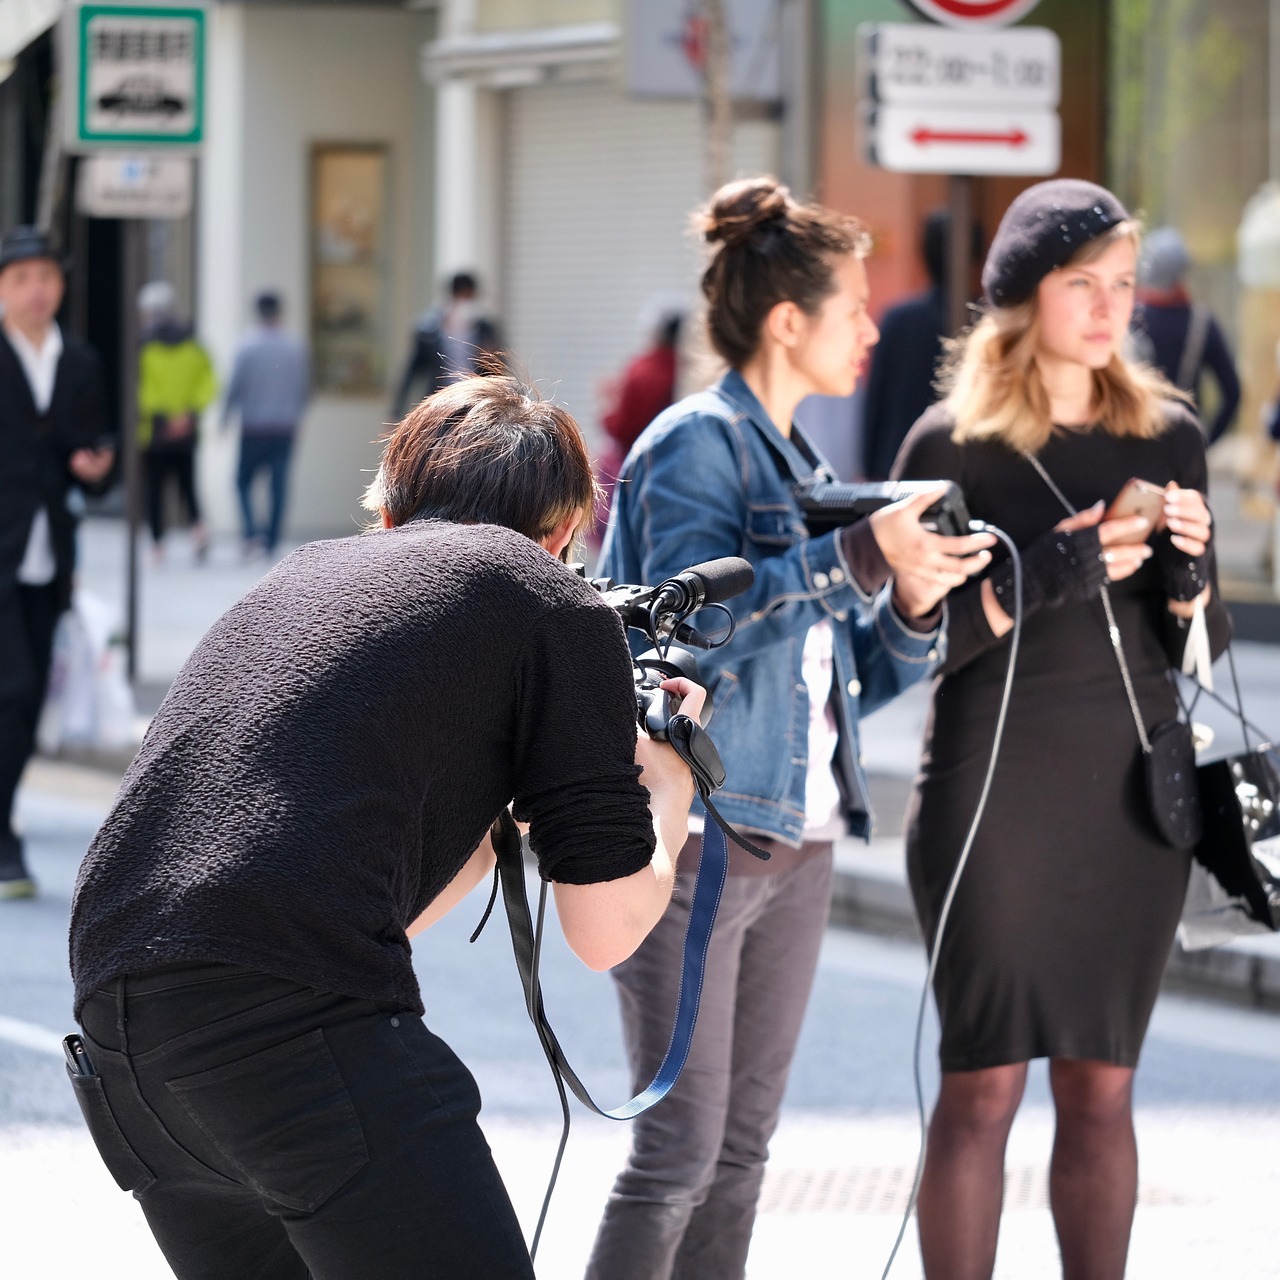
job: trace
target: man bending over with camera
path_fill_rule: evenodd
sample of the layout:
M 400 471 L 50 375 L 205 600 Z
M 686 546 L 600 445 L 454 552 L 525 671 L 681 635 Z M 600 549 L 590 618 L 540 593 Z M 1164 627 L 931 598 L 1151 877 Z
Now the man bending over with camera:
M 118 1183 L 136 1197 L 179 1280 L 408 1280 L 503 1280 L 534 1275 L 515 1216 L 477 1122 L 480 1098 L 467 1068 L 426 1026 L 407 939 L 456 904 L 493 866 L 487 831 L 509 801 L 528 834 L 570 946 L 590 968 L 607 969 L 628 956 L 664 912 L 694 790 L 688 769 L 668 746 L 638 739 L 631 664 L 618 616 L 559 560 L 591 510 L 595 492 L 589 460 L 573 419 L 505 377 L 456 383 L 419 404 L 392 432 L 366 503 L 382 515 L 378 532 L 304 546 L 283 561 L 211 629 L 177 678 L 81 867 L 72 909 L 71 956 L 83 1048 L 70 1040 L 70 1072 L 99 1151 Z M 702 690 L 671 681 L 695 718 Z

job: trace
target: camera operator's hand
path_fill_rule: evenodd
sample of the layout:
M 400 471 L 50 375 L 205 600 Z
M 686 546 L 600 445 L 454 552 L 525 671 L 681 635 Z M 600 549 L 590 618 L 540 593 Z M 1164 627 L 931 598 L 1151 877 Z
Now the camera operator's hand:
M 933 611 L 949 591 L 987 568 L 992 558 L 988 549 L 995 541 L 994 535 L 984 533 L 955 537 L 933 533 L 920 524 L 923 513 L 946 493 L 944 485 L 880 509 L 868 517 L 878 545 L 894 576 L 894 604 L 908 618 L 922 617 Z
M 695 791 L 692 773 L 670 744 L 651 740 L 643 731 L 639 733 L 635 760 L 644 769 L 640 781 L 648 790 L 656 840 L 653 858 L 646 868 L 620 879 L 586 885 L 554 884 L 554 893 L 561 926 L 571 949 L 588 967 L 598 970 L 610 968 L 627 958 L 662 917 L 673 891 L 678 853 L 687 839 L 689 810 Z M 679 713 L 698 720 L 705 703 L 705 689 L 684 677 L 664 681 L 660 687 L 683 700 Z
M 644 769 L 640 781 L 650 791 L 655 818 L 659 818 L 659 808 L 684 809 L 679 820 L 683 824 L 694 796 L 693 777 L 687 765 L 669 744 L 652 740 L 642 730 L 637 741 L 636 762 Z M 668 693 L 680 698 L 679 712 L 698 722 L 705 704 L 706 690 L 691 680 L 681 677 L 663 681 L 660 687 Z M 673 848 L 678 849 L 683 840 L 682 835 Z

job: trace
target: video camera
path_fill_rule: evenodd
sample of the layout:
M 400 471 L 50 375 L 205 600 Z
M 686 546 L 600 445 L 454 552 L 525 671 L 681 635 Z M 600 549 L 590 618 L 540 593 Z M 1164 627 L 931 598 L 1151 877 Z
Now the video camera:
M 953 482 L 883 482 L 841 483 L 815 475 L 797 485 L 795 492 L 811 536 L 817 536 L 852 523 L 887 505 L 907 499 L 945 484 L 946 493 L 923 513 L 922 524 L 936 533 L 952 536 L 963 536 L 970 532 L 970 517 L 961 490 Z
M 686 648 L 671 649 L 673 642 L 708 650 L 721 647 L 733 637 L 734 619 L 722 602 L 743 592 L 754 582 L 754 569 L 744 558 L 726 557 L 691 567 L 655 586 L 619 585 L 606 578 L 585 579 L 620 616 L 626 627 L 642 631 L 654 646 L 634 659 L 638 721 L 652 739 L 668 740 L 671 718 L 679 712 L 679 699 L 661 688 L 662 681 L 681 675 L 699 682 L 695 656 Z M 717 609 L 728 619 L 725 633 L 710 636 L 694 628 L 686 619 L 703 609 Z

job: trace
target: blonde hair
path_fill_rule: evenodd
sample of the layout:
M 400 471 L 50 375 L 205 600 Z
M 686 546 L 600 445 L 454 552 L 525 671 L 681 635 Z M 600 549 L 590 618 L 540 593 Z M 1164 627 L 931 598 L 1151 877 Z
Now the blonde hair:
M 1035 293 L 1028 300 L 1009 307 L 991 307 L 969 332 L 952 341 L 939 385 L 955 423 L 953 439 L 959 443 L 998 438 L 1016 451 L 1035 454 L 1047 443 L 1053 429 L 1048 396 L 1035 361 L 1038 336 L 1038 309 Z M 1165 402 L 1171 398 L 1191 401 L 1157 370 L 1116 353 L 1106 367 L 1093 371 L 1092 407 L 1101 429 L 1112 435 L 1154 438 L 1166 428 Z M 1140 228 L 1136 221 L 1125 221 L 1084 245 L 1062 270 L 1097 260 L 1116 242 L 1128 238 L 1136 244 Z

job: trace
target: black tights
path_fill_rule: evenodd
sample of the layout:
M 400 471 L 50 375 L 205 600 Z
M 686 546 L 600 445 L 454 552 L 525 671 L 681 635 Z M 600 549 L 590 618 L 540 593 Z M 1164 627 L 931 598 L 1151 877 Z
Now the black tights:
M 1119 1280 L 1123 1277 L 1136 1199 L 1137 1157 L 1131 1108 L 1133 1070 L 1101 1062 L 1051 1059 L 1049 1071 L 1056 1116 L 1056 1131 L 1050 1170 L 1050 1200 L 1061 1252 L 1064 1280 Z M 919 1234 L 927 1280 L 989 1280 L 994 1267 L 1004 1185 L 1005 1145 L 1025 1087 L 1027 1063 L 968 1072 L 945 1073 L 929 1130 L 925 1167 L 919 1195 Z

